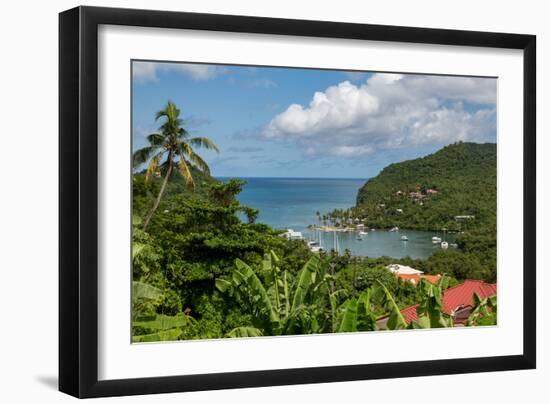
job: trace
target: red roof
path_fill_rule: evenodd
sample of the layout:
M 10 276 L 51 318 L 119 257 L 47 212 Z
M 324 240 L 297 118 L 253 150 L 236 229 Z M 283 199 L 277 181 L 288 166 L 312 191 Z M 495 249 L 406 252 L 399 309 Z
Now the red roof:
M 496 284 L 491 284 L 478 280 L 466 280 L 465 282 L 459 285 L 446 289 L 443 294 L 443 311 L 449 315 L 461 306 L 469 306 L 473 304 L 473 296 L 476 292 L 482 299 L 485 298 L 496 295 L 497 291 Z M 417 304 L 401 310 L 401 312 L 407 321 L 410 322 L 418 318 L 416 311 L 416 309 L 419 305 Z
M 417 314 L 416 309 L 419 305 L 417 304 L 404 309 L 400 310 L 408 324 L 410 322 L 418 319 L 418 315 Z

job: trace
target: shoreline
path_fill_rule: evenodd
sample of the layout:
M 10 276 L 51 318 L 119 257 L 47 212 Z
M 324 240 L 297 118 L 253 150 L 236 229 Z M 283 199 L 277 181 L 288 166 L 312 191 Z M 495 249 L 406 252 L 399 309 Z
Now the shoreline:
M 366 226 L 362 228 L 350 227 L 340 227 L 325 225 L 321 226 L 315 225 L 308 225 L 307 228 L 313 230 L 324 232 L 346 232 L 371 231 L 384 231 L 391 232 L 394 227 L 388 228 L 372 228 Z M 418 231 L 439 233 L 443 233 L 442 229 L 437 230 L 431 229 L 400 228 L 399 228 L 394 232 L 407 231 Z M 457 231 L 447 231 L 446 234 L 461 234 L 461 232 Z

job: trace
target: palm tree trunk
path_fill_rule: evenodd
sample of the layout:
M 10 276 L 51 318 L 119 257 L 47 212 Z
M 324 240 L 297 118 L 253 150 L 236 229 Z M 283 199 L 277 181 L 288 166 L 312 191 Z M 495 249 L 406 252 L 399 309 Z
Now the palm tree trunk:
M 168 168 L 162 184 L 154 204 L 150 212 L 145 219 L 142 230 L 146 230 L 152 216 L 158 207 L 161 199 L 164 192 L 169 179 L 172 172 L 172 157 L 171 153 L 168 157 Z

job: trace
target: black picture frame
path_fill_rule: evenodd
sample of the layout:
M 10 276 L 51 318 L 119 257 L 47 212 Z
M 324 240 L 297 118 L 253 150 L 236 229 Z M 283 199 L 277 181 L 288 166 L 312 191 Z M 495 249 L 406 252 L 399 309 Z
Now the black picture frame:
M 96 397 L 314 383 L 525 369 L 533 369 L 536 365 L 536 99 L 536 36 L 526 35 L 315 21 L 142 10 L 87 7 L 76 7 L 59 15 L 59 263 L 59 390 L 77 397 Z M 98 26 L 102 24 L 163 28 L 186 29 L 380 41 L 518 49 L 523 51 L 524 68 L 523 111 L 523 180 L 524 225 L 523 234 L 523 355 L 506 356 L 290 369 L 98 381 L 98 138 Z

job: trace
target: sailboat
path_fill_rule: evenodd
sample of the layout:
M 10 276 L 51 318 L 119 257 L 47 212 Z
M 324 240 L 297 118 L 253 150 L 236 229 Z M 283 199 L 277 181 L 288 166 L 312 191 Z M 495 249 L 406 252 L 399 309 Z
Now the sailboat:
M 447 241 L 445 240 L 446 232 L 447 229 L 445 228 L 443 228 L 443 241 L 441 243 L 441 248 L 444 249 L 448 249 L 449 245 Z
M 321 241 L 320 232 L 318 231 L 314 228 L 313 239 L 307 242 L 307 244 L 309 248 L 312 252 L 317 253 L 324 250 L 323 249 L 321 243 Z

